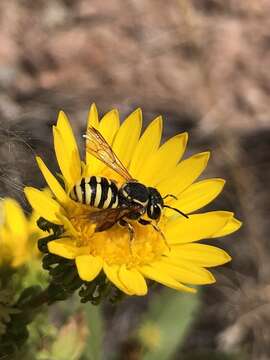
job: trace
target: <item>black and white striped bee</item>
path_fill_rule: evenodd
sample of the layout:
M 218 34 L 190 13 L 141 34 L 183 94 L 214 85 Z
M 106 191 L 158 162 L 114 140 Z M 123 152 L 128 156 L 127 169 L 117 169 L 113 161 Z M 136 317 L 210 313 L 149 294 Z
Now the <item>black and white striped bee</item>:
M 145 225 L 151 224 L 157 231 L 161 231 L 153 221 L 158 222 L 161 216 L 163 208 L 167 207 L 172 209 L 186 217 L 188 216 L 179 210 L 164 204 L 164 198 L 176 196 L 169 194 L 163 198 L 156 188 L 148 187 L 134 179 L 132 177 L 113 151 L 113 150 L 96 128 L 89 127 L 85 136 L 87 152 L 101 161 L 116 172 L 126 180 L 119 188 L 116 182 L 105 177 L 93 176 L 87 178 L 83 178 L 75 185 L 71 191 L 70 196 L 73 200 L 100 210 L 89 213 L 89 220 L 96 224 L 95 232 L 100 232 L 108 229 L 117 223 L 128 228 L 132 240 L 134 233 L 134 229 L 128 220 L 137 220 L 140 224 Z M 146 214 L 149 220 L 141 218 Z

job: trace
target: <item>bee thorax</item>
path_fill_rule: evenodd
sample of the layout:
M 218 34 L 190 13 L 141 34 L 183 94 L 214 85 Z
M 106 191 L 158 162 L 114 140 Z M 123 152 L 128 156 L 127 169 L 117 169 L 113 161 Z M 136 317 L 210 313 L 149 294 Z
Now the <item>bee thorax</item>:
M 126 183 L 122 185 L 122 186 L 119 190 L 119 201 L 123 204 L 137 204 L 143 206 L 141 207 L 146 207 L 149 199 L 149 194 L 148 190 L 146 186 L 138 182 L 132 181 L 130 181 Z

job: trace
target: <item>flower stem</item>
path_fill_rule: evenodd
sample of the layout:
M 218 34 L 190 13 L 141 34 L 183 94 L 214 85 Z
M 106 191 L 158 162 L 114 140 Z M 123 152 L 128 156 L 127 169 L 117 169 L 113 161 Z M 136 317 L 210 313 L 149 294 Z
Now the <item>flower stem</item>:
M 49 287 L 47 287 L 47 288 L 43 290 L 18 306 L 21 309 L 26 310 L 35 309 L 45 304 L 48 304 L 49 300 L 49 293 L 48 291 Z

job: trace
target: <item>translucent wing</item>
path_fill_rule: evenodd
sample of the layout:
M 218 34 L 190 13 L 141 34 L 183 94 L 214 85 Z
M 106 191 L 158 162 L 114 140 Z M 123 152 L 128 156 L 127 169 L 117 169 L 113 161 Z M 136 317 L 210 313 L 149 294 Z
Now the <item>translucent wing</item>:
M 90 221 L 96 224 L 96 228 L 95 231 L 97 232 L 101 232 L 106 230 L 110 228 L 122 218 L 127 215 L 131 213 L 133 210 L 125 207 L 118 207 L 120 208 L 108 209 L 103 209 L 99 211 L 92 212 L 88 217 L 89 221 Z
M 128 171 L 115 154 L 110 146 L 103 137 L 98 130 L 93 127 L 88 127 L 86 135 L 83 136 L 87 139 L 86 142 L 86 149 L 88 153 L 89 153 L 101 161 L 115 171 L 121 176 L 127 180 L 131 180 L 132 178 Z

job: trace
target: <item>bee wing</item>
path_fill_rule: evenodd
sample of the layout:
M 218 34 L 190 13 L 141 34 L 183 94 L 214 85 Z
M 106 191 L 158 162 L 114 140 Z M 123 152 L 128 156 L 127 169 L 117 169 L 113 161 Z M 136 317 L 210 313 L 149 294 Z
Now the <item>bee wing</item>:
M 89 216 L 89 220 L 96 224 L 96 228 L 95 231 L 98 232 L 104 231 L 110 228 L 111 227 L 118 221 L 123 217 L 131 212 L 132 211 L 128 208 L 118 207 L 120 208 L 109 209 L 105 209 L 98 211 L 92 212 Z
M 83 136 L 87 139 L 86 142 L 86 149 L 88 153 L 89 153 L 101 161 L 115 171 L 121 176 L 127 180 L 131 180 L 132 178 L 128 171 L 113 151 L 109 144 L 106 141 L 99 131 L 93 127 L 88 127 L 86 135 Z

